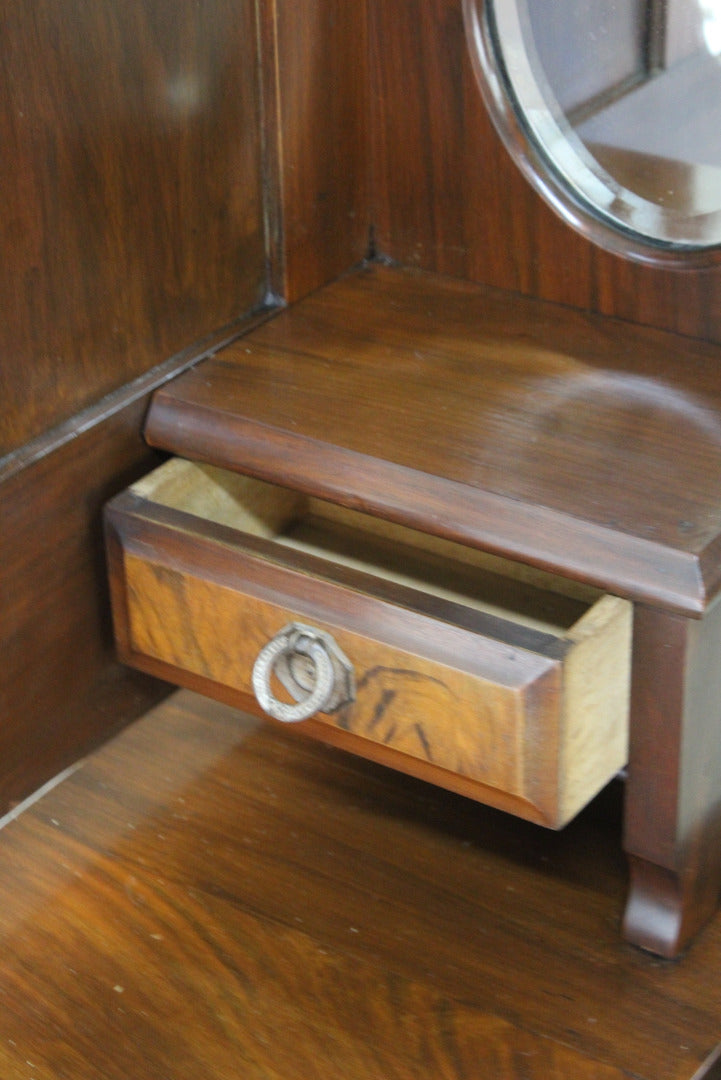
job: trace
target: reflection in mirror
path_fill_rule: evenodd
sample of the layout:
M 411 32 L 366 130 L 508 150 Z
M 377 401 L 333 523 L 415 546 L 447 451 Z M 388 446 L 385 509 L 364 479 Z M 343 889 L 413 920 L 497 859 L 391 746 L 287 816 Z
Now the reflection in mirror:
M 478 0 L 465 0 L 466 31 L 484 95 L 499 129 L 513 155 L 539 189 L 566 219 L 604 245 L 652 261 L 663 251 L 710 249 L 721 244 L 721 0 Z

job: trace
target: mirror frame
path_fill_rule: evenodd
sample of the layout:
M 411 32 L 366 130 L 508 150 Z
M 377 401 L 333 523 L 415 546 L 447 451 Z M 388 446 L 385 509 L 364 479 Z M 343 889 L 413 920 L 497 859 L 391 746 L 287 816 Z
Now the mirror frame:
M 563 221 L 588 240 L 606 251 L 650 266 L 679 269 L 698 269 L 721 264 L 721 240 L 711 246 L 657 239 L 625 225 L 594 205 L 589 197 L 578 193 L 526 122 L 522 105 L 503 63 L 503 51 L 496 39 L 493 17 L 489 13 L 492 0 L 462 0 L 466 39 L 475 77 L 488 112 L 499 136 L 511 158 L 532 186 Z M 612 178 L 599 167 L 600 177 Z M 721 198 L 718 214 L 721 229 Z M 593 177 L 596 170 L 589 170 L 589 175 Z

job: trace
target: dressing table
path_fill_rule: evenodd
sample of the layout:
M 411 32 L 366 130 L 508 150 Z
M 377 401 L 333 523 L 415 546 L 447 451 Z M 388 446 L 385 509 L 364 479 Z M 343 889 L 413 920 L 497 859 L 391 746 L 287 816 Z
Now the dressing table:
M 549 827 L 562 827 L 621 770 L 627 770 L 624 842 L 631 871 L 624 930 L 627 940 L 669 958 L 684 949 L 715 909 L 721 878 L 721 353 L 720 347 L 409 268 L 370 263 L 284 310 L 156 393 L 146 423 L 146 440 L 174 457 L 108 505 L 106 520 L 115 630 L 121 658 L 146 672 L 272 717 L 317 737 Z M 558 173 L 539 169 L 539 188 L 575 225 L 642 260 L 715 258 L 716 245 L 674 235 L 657 240 L 586 206 Z M 491 104 L 508 145 L 531 139 L 539 162 L 548 151 L 520 122 L 487 59 L 499 27 L 488 24 L 488 5 L 468 1 L 465 14 Z

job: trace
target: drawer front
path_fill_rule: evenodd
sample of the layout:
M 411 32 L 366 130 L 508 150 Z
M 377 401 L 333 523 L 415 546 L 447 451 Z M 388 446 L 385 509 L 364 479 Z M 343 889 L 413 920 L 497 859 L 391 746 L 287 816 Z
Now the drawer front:
M 493 619 L 477 618 L 483 631 L 447 620 L 455 605 L 419 603 L 414 591 L 377 582 L 368 574 L 331 570 L 318 559 L 276 549 L 236 531 L 127 493 L 106 511 L 116 634 L 122 658 L 141 669 L 258 712 L 252 677 L 258 655 L 290 623 L 302 623 L 330 636 L 353 669 L 352 699 L 294 726 L 324 739 L 547 825 L 560 826 L 625 762 L 625 734 L 598 728 L 597 714 L 582 726 L 569 714 L 569 681 L 585 681 L 584 670 L 616 662 L 608 624 L 628 615 L 623 605 L 601 620 L 603 626 L 576 645 L 537 634 L 541 649 L 527 648 L 528 631 L 518 630 L 525 647 L 517 646 L 505 620 L 496 620 L 499 634 L 493 635 Z M 591 713 L 598 712 L 597 691 L 592 689 Z

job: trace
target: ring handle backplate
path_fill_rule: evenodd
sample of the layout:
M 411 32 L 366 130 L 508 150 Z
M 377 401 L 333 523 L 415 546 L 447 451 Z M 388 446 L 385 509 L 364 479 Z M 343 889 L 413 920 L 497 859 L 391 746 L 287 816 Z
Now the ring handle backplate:
M 277 720 L 287 723 L 299 722 L 308 719 L 318 712 L 331 712 L 355 699 L 355 684 L 352 665 L 328 633 L 299 623 L 291 623 L 285 627 L 262 648 L 254 664 L 252 675 L 252 684 L 256 699 L 265 713 Z M 273 692 L 271 680 L 274 675 L 294 699 L 294 703 L 281 701 Z

